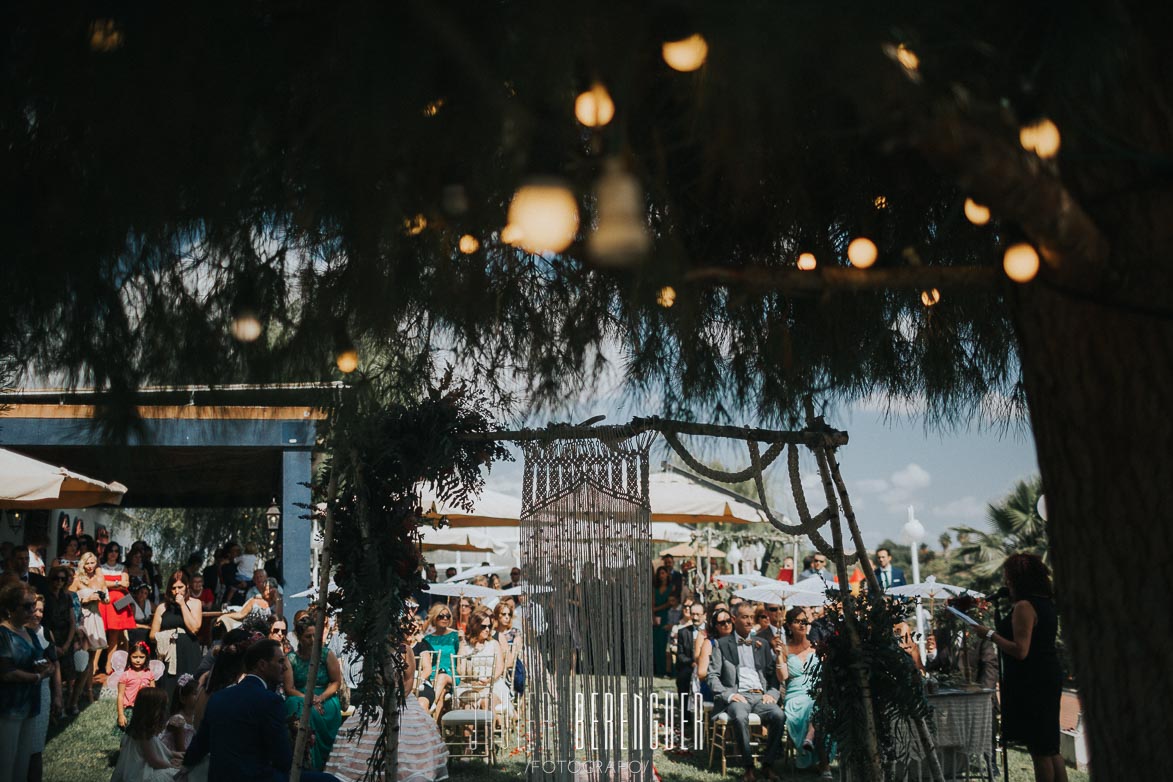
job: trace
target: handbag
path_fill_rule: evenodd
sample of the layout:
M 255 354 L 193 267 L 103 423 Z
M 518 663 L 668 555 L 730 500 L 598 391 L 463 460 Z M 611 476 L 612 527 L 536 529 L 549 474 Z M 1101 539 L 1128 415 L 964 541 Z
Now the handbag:
M 526 669 L 523 662 L 520 657 L 515 661 L 513 688 L 514 692 L 518 694 L 524 694 L 527 676 Z

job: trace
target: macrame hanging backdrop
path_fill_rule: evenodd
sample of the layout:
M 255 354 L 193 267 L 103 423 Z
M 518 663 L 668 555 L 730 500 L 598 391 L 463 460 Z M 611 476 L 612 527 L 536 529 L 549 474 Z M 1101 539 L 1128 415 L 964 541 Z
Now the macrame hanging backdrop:
M 652 560 L 648 490 L 648 450 L 658 432 L 689 467 L 707 478 L 729 484 L 753 479 L 762 513 L 773 527 L 786 534 L 806 536 L 818 551 L 834 560 L 838 573 L 848 574 L 848 564 L 858 563 L 872 591 L 882 592 L 868 556 L 836 456 L 836 448 L 847 443 L 847 434 L 827 426 L 808 399 L 806 429 L 788 432 L 702 424 L 640 417 L 623 426 L 553 425 L 546 429 L 494 433 L 491 439 L 516 441 L 525 453 L 521 530 L 523 563 L 529 584 L 530 620 L 526 622 L 528 741 L 530 779 L 555 780 L 583 779 L 620 780 L 617 765 L 644 769 L 636 778 L 651 779 L 649 740 L 639 749 L 619 749 L 617 715 L 615 743 L 608 743 L 605 723 L 592 721 L 591 695 L 613 694 L 615 715 L 623 704 L 628 727 L 648 725 L 647 699 L 652 690 L 652 647 L 648 608 L 653 602 L 647 569 Z M 681 433 L 744 441 L 751 464 L 738 472 L 709 469 L 680 442 Z M 789 525 L 773 514 L 767 501 L 762 473 L 784 452 L 799 522 Z M 854 670 L 868 715 L 867 768 L 859 770 L 864 779 L 884 778 L 866 671 Z M 811 514 L 799 472 L 799 446 L 806 447 L 816 458 L 826 507 Z M 922 719 L 916 726 L 934 781 L 944 779 L 927 725 Z M 843 594 L 845 629 L 854 647 L 862 645 L 848 593 Z M 580 693 L 586 708 L 585 716 L 575 712 Z M 567 761 L 582 761 L 574 772 Z M 643 697 L 642 709 L 631 696 Z M 595 708 L 611 708 L 598 700 Z
M 646 567 L 652 558 L 648 478 L 648 450 L 654 435 L 646 432 L 623 442 L 587 439 L 526 443 L 521 524 L 522 565 L 532 588 L 527 595 L 529 617 L 525 629 L 528 680 L 526 700 L 530 779 L 555 780 L 584 779 L 601 780 L 622 778 L 619 769 L 651 769 L 651 740 L 631 741 L 630 732 L 635 725 L 647 730 L 647 699 L 652 690 L 652 632 L 647 620 L 652 598 Z

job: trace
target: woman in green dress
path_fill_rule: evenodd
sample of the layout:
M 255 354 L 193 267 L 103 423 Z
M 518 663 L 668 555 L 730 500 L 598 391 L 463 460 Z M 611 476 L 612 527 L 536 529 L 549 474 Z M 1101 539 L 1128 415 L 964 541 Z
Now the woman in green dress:
M 653 626 L 653 671 L 655 676 L 659 677 L 668 676 L 667 650 L 670 632 L 669 619 L 670 600 L 672 589 L 670 576 L 666 568 L 662 566 L 656 569 L 653 613 L 654 617 Z
M 313 690 L 310 696 L 313 704 L 310 710 L 310 726 L 315 736 L 310 752 L 311 767 L 315 770 L 324 770 L 342 722 L 341 707 L 338 694 L 342 681 L 341 668 L 337 657 L 323 645 Z M 285 672 L 286 714 L 300 719 L 308 691 L 307 682 L 314 639 L 314 624 L 312 619 L 306 618 L 296 623 L 295 631 L 298 644 L 297 651 L 288 657 L 289 664 Z

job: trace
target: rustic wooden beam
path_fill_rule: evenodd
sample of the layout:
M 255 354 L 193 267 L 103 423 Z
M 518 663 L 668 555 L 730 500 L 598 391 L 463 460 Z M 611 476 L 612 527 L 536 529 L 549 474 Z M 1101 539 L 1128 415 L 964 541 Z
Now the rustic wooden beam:
M 643 432 L 653 431 L 719 437 L 747 441 L 792 443 L 797 445 L 842 446 L 848 443 L 848 432 L 829 428 L 789 431 L 708 424 L 651 417 L 636 417 L 628 424 L 608 426 L 591 426 L 564 424 L 553 424 L 543 429 L 529 429 L 467 434 L 464 439 L 523 442 L 562 439 L 624 439 Z

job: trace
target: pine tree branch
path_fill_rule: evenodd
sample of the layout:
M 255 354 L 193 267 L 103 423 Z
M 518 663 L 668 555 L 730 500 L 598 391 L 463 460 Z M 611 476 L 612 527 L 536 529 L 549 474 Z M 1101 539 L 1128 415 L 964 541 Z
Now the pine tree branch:
M 749 285 L 758 288 L 777 289 L 792 294 L 820 294 L 825 292 L 900 289 L 925 290 L 929 289 L 992 288 L 1000 281 L 1000 271 L 992 267 L 907 267 L 868 269 L 834 266 L 819 267 L 808 272 L 794 268 L 767 268 L 751 266 L 741 268 L 719 267 L 703 267 L 691 270 L 685 274 L 686 281 Z

